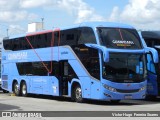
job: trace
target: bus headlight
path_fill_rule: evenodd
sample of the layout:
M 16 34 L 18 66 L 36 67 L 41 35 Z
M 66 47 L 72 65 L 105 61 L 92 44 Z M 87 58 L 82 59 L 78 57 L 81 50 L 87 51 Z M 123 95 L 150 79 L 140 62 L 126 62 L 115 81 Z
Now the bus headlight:
M 103 87 L 110 91 L 115 92 L 116 92 L 116 89 L 105 84 L 103 84 Z
M 145 86 L 141 88 L 140 87 L 139 91 L 142 91 L 146 89 L 146 86 Z

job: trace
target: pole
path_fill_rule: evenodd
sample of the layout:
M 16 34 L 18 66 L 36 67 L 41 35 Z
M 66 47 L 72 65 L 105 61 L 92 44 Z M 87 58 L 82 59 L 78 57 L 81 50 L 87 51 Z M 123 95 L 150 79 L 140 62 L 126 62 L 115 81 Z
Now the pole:
M 41 18 L 42 22 L 42 31 L 44 28 L 44 18 Z

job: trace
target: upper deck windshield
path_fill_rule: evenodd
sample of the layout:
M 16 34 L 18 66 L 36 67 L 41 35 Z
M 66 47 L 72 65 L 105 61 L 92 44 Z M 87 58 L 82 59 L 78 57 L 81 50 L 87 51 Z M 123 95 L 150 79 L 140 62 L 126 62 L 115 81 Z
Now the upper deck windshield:
M 136 30 L 134 29 L 118 28 L 112 28 L 102 27 L 98 27 L 98 32 L 101 44 L 107 47 L 108 48 L 126 49 L 141 49 L 142 47 L 141 48 L 140 38 Z
M 125 54 L 111 53 L 110 56 L 109 62 L 103 62 L 103 78 L 104 78 L 111 81 L 115 82 L 130 83 L 136 82 L 140 82 L 144 81 L 146 76 L 145 67 L 145 58 L 143 54 Z

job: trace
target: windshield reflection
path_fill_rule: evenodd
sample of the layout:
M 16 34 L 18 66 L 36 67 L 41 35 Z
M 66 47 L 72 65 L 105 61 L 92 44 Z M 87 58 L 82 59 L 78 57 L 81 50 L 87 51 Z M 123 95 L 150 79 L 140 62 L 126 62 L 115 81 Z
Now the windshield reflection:
M 103 76 L 105 79 L 117 82 L 139 82 L 144 81 L 144 79 L 146 75 L 144 59 L 144 55 L 132 54 L 116 54 L 111 53 L 109 62 L 105 63 L 104 61 L 103 66 Z

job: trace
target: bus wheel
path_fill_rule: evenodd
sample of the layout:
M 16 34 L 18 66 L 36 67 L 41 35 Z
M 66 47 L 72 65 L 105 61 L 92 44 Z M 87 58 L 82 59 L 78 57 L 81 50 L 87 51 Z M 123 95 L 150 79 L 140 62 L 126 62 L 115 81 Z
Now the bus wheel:
M 23 82 L 21 88 L 21 92 L 22 96 L 26 97 L 28 93 L 27 92 L 27 86 L 25 82 Z
M 80 86 L 78 85 L 77 85 L 74 90 L 74 100 L 79 103 L 83 102 L 82 94 L 82 90 Z
M 14 82 L 13 89 L 16 96 L 19 96 L 20 95 L 20 91 L 18 86 L 18 82 Z

